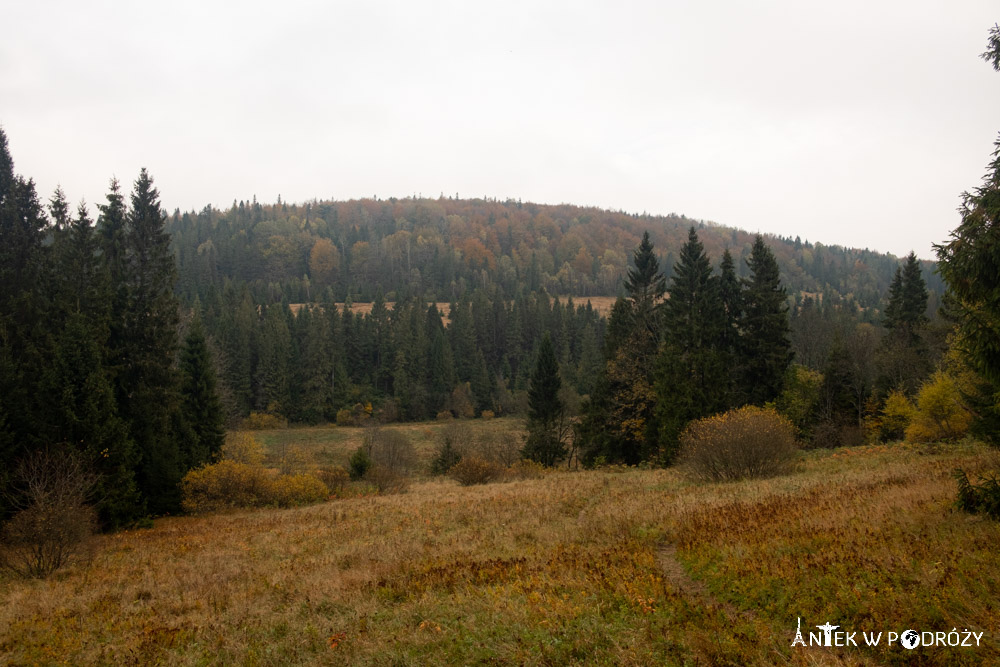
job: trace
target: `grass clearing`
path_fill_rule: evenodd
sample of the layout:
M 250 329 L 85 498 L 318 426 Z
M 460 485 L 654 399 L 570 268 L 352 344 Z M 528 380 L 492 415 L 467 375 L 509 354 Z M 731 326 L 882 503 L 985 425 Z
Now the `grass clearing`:
M 273 466 L 289 451 L 298 450 L 304 457 L 307 467 L 315 465 L 338 465 L 346 467 L 350 456 L 362 443 L 366 426 L 353 427 L 330 425 L 298 427 L 248 431 L 265 445 L 268 454 L 266 464 Z M 519 438 L 525 434 L 523 419 L 515 417 L 504 417 L 486 420 L 478 419 L 395 424 L 381 426 L 385 430 L 398 432 L 406 436 L 413 444 L 420 462 L 419 475 L 429 475 L 429 466 L 449 429 L 461 432 L 473 440 L 494 433 L 514 432 Z
M 43 581 L 0 580 L 0 664 L 158 663 L 283 665 L 288 664 L 761 664 L 996 664 L 1000 657 L 996 632 L 1000 618 L 1000 525 L 954 511 L 952 468 L 984 466 L 988 453 L 976 444 L 931 450 L 902 445 L 806 453 L 794 474 L 760 481 L 695 485 L 671 470 L 611 470 L 551 473 L 541 479 L 463 488 L 449 480 L 424 480 L 402 495 L 345 499 L 300 509 L 251 511 L 157 520 L 155 528 L 99 537 L 95 557 Z M 853 631 L 943 631 L 971 629 L 986 633 L 979 648 L 807 648 L 790 648 L 799 615 L 805 630 L 828 621 Z M 290 428 L 286 437 L 304 446 L 351 449 L 349 438 Z M 436 425 L 424 424 L 404 428 L 435 430 Z

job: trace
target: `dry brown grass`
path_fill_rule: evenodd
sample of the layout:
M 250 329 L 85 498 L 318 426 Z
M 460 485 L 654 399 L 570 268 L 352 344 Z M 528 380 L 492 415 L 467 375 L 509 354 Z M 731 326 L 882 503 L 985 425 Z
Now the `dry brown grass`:
M 478 664 L 861 664 L 903 662 L 915 655 L 902 649 L 790 649 L 796 616 L 813 625 L 829 621 L 857 629 L 986 630 L 985 645 L 974 649 L 920 649 L 924 664 L 995 663 L 1000 657 L 995 630 L 1000 619 L 1000 573 L 997 550 L 1000 526 L 953 512 L 951 468 L 977 469 L 985 454 L 973 446 L 930 453 L 898 446 L 809 453 L 796 475 L 730 484 L 694 485 L 670 470 L 559 472 L 534 480 L 462 488 L 449 479 L 417 482 L 406 495 L 347 499 L 304 508 L 161 519 L 154 529 L 103 536 L 93 562 L 68 568 L 46 581 L 0 580 L 0 664 Z M 661 565 L 664 544 L 698 586 L 680 585 L 676 570 L 666 577 Z
M 494 452 L 478 451 L 480 447 L 490 449 L 498 442 L 511 437 L 520 444 L 524 434 L 524 420 L 512 417 L 485 419 L 390 424 L 380 427 L 382 431 L 404 435 L 413 445 L 419 462 L 414 472 L 417 477 L 427 476 L 431 462 L 448 432 L 466 433 L 465 441 L 456 444 L 464 449 L 468 444 L 472 453 L 491 458 Z M 251 434 L 264 443 L 269 452 L 264 465 L 278 468 L 284 451 L 296 451 L 302 455 L 305 470 L 328 465 L 346 466 L 350 455 L 364 443 L 366 426 L 351 427 L 325 425 L 256 431 Z

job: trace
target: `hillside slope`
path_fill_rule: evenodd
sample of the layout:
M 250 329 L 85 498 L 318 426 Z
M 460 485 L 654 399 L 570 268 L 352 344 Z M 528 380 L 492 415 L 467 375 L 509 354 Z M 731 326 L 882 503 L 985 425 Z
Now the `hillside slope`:
M 677 215 L 657 216 L 632 214 L 566 205 L 541 205 L 511 201 L 442 199 L 400 199 L 265 205 L 254 202 L 235 202 L 227 211 L 207 207 L 199 213 L 175 213 L 168 225 L 179 261 L 181 291 L 190 297 L 220 288 L 227 279 L 251 283 L 258 303 L 282 299 L 292 303 L 320 301 L 372 301 L 380 288 L 386 296 L 409 294 L 430 301 L 453 301 L 467 289 L 497 284 L 510 296 L 522 288 L 576 296 L 614 296 L 643 231 L 649 231 L 664 268 L 669 274 L 690 227 L 695 225 L 711 259 L 717 264 L 728 247 L 737 259 L 748 256 L 753 234 Z M 898 259 L 885 253 L 772 237 L 767 238 L 782 268 L 782 280 L 791 294 L 820 294 L 853 300 L 863 308 L 876 308 L 890 284 Z M 924 262 L 924 275 L 932 292 L 942 292 L 931 262 Z M 737 261 L 739 271 L 746 272 L 745 262 Z
M 161 519 L 154 529 L 101 536 L 93 560 L 45 581 L 0 581 L 0 662 L 10 663 L 327 664 L 566 664 L 584 661 L 603 664 L 894 664 L 917 658 L 924 664 L 983 664 L 1000 661 L 1000 645 L 992 631 L 1000 620 L 1000 563 L 994 547 L 1000 536 L 996 523 L 969 519 L 952 509 L 954 466 L 976 469 L 987 454 L 973 445 L 935 450 L 898 446 L 809 453 L 796 474 L 764 481 L 693 486 L 672 470 L 604 470 L 554 473 L 538 480 L 462 488 L 450 481 L 424 481 L 403 495 L 342 500 L 295 510 L 271 510 Z M 899 643 L 864 648 L 860 632 L 951 631 L 987 632 L 978 647 L 904 649 Z M 805 632 L 827 622 L 858 633 L 859 648 L 790 647 L 799 617 Z

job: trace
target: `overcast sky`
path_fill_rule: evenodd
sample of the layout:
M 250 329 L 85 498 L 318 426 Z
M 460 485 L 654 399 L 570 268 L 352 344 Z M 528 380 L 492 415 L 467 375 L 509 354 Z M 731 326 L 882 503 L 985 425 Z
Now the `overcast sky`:
M 1000 76 L 978 57 L 1000 12 L 996 2 L 893 0 L 806 2 L 801 0 L 605 2 L 261 2 L 35 2 L 5 3 L 0 48 L 0 117 L 19 173 L 33 177 L 44 200 L 60 183 L 71 201 L 102 202 L 112 175 L 129 185 L 143 165 L 151 171 L 167 210 L 230 206 L 234 199 L 285 200 L 452 195 L 591 205 L 631 212 L 678 213 L 739 228 L 904 254 L 913 248 L 922 258 L 956 226 L 960 192 L 979 185 L 1000 127 Z

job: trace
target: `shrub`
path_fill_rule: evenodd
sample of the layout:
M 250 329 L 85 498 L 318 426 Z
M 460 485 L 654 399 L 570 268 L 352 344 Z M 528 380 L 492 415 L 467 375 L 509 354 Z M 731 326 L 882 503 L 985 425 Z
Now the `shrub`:
M 266 412 L 251 412 L 249 416 L 243 421 L 243 428 L 249 430 L 260 430 L 285 428 L 288 421 L 279 415 Z
M 221 458 L 257 467 L 263 463 L 265 456 L 264 446 L 251 434 L 244 432 L 228 433 L 221 451 Z
M 311 462 L 311 458 L 307 452 L 301 447 L 297 446 L 290 446 L 286 443 L 282 443 L 277 447 L 278 457 L 277 463 L 280 473 L 284 475 L 290 475 L 299 474 L 305 471 Z
M 39 450 L 29 455 L 18 464 L 12 477 L 14 492 L 7 498 L 16 512 L 3 528 L 0 538 L 0 566 L 24 577 L 44 577 L 83 553 L 96 525 L 96 514 L 86 501 L 99 480 L 79 454 L 71 450 L 61 451 Z
M 181 482 L 183 508 L 188 512 L 197 513 L 229 508 L 259 506 L 268 504 L 271 498 L 271 480 L 267 471 L 261 466 L 224 459 L 217 463 L 204 466 L 188 472 Z
M 416 465 L 417 457 L 415 449 L 409 438 L 404 434 L 398 431 L 383 428 L 377 425 L 367 427 L 363 439 L 363 445 L 373 464 L 403 476 L 408 475 Z
M 477 442 L 477 450 L 483 458 L 506 467 L 512 466 L 521 460 L 521 454 L 522 442 L 516 433 L 509 431 L 494 431 L 482 433 Z
M 884 441 L 900 440 L 904 438 L 906 430 L 914 417 L 915 409 L 912 403 L 901 390 L 894 390 L 887 396 L 876 425 L 876 433 L 879 440 Z
M 502 478 L 505 473 L 505 468 L 495 463 L 477 457 L 466 456 L 449 470 L 449 476 L 457 481 L 463 486 L 469 486 L 479 484 L 485 484 Z
M 462 455 L 454 446 L 450 438 L 446 437 L 431 465 L 431 473 L 434 475 L 444 475 L 455 465 L 462 459 Z
M 296 474 L 294 475 L 280 475 L 273 479 L 270 484 L 269 503 L 282 507 L 288 507 L 318 502 L 328 498 L 329 490 L 325 484 L 315 476 L 307 474 Z
M 812 448 L 833 448 L 862 446 L 866 441 L 865 429 L 853 422 L 846 423 L 834 419 L 829 419 L 818 422 L 813 428 L 812 439 L 806 444 Z
M 315 472 L 315 476 L 326 486 L 331 493 L 337 494 L 341 493 L 350 480 L 350 476 L 347 470 L 340 466 L 326 466 L 320 468 Z
M 440 422 L 448 422 L 452 421 L 454 417 L 451 411 L 447 410 L 443 410 L 445 411 L 438 412 L 436 416 L 436 420 Z
M 930 442 L 942 440 L 957 440 L 968 432 L 973 416 L 964 403 L 958 384 L 953 376 L 943 371 L 937 371 L 920 389 L 916 401 L 917 405 L 910 424 L 905 431 L 906 439 L 915 442 Z
M 989 476 L 981 479 L 979 484 L 972 484 L 963 470 L 957 468 L 953 473 L 958 485 L 958 493 L 957 506 L 962 510 L 969 513 L 983 513 L 995 520 L 1000 520 L 1000 480 L 995 476 Z
M 772 409 L 749 406 L 690 423 L 680 437 L 680 463 L 696 478 L 707 481 L 728 481 L 779 474 L 789 469 L 797 450 L 794 427 L 791 422 Z
M 459 418 L 472 418 L 475 416 L 474 397 L 472 392 L 470 382 L 462 383 L 455 387 L 450 396 L 448 402 L 448 407 L 453 414 Z
M 353 481 L 357 481 L 361 480 L 372 466 L 372 462 L 364 446 L 359 446 L 350 457 L 348 470 L 349 474 L 349 478 Z
M 791 421 L 795 427 L 799 437 L 808 438 L 811 434 L 820 402 L 820 391 L 823 381 L 823 375 L 817 371 L 794 363 L 787 371 L 784 384 L 784 389 L 775 402 L 775 406 L 780 413 Z
M 479 416 L 484 420 L 491 420 L 495 418 L 495 412 L 491 410 L 483 410 Z
M 351 411 L 346 408 L 341 408 L 336 414 L 336 424 L 339 426 L 350 426 L 354 425 L 354 419 Z
M 409 481 L 406 475 L 397 470 L 376 463 L 367 472 L 363 479 L 371 484 L 382 494 L 403 493 L 409 488 Z
M 303 474 L 293 475 L 276 475 L 259 465 L 251 465 L 230 460 L 224 460 L 188 472 L 181 482 L 184 509 L 192 514 L 225 509 L 270 506 L 287 507 L 321 501 L 330 494 L 323 482 L 315 476 Z
M 510 479 L 524 480 L 529 479 L 540 479 L 545 473 L 545 467 L 537 462 L 528 460 L 519 460 L 507 468 L 506 477 Z

